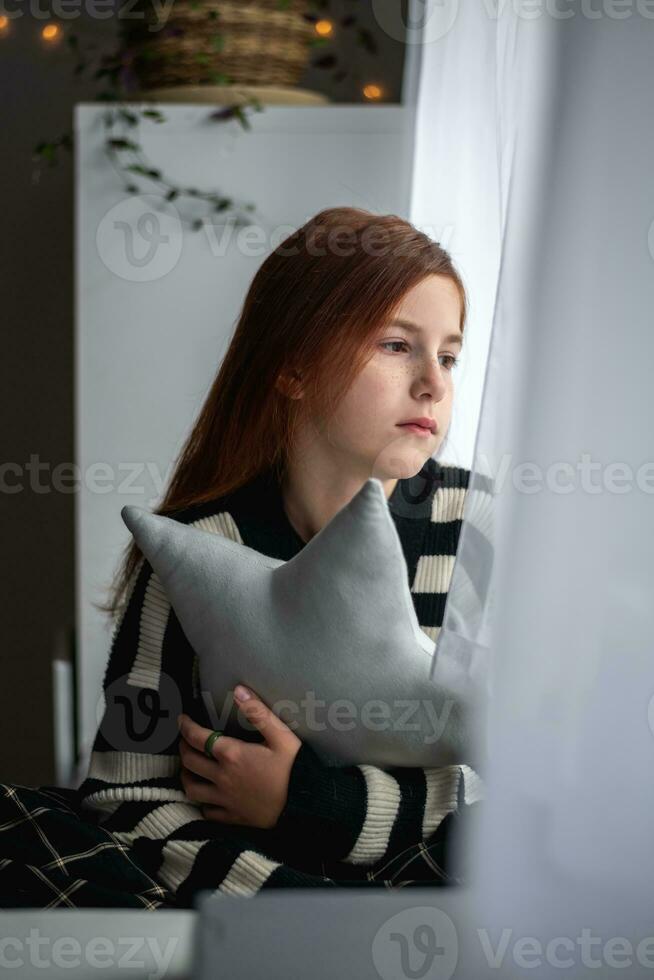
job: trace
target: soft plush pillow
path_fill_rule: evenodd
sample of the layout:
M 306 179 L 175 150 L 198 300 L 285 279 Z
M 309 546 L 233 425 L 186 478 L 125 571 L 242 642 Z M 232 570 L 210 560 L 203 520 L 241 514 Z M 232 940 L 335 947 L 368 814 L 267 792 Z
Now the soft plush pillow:
M 251 687 L 294 731 L 328 761 L 389 766 L 440 766 L 466 762 L 470 756 L 469 706 L 456 689 L 456 676 L 447 670 L 448 678 L 430 677 L 435 645 L 419 627 L 409 588 L 406 562 L 381 481 L 371 477 L 345 507 L 288 562 L 280 561 L 226 538 L 132 506 L 124 506 L 120 514 L 158 578 L 199 661 L 200 685 L 205 697 L 208 691 L 224 730 L 225 704 L 239 682 Z

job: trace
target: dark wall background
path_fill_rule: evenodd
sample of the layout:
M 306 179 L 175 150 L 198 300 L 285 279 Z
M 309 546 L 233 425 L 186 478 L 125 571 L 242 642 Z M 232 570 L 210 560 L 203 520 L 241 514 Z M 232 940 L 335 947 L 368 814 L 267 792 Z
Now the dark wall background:
M 16 0 L 7 6 L 23 12 L 0 35 L 0 89 L 3 93 L 0 185 L 3 190 L 3 229 L 0 259 L 2 274 L 2 356 L 0 360 L 0 395 L 2 402 L 2 446 L 0 464 L 15 463 L 21 472 L 3 470 L 0 485 L 2 544 L 2 587 L 0 591 L 0 713 L 0 780 L 33 785 L 55 782 L 51 666 L 55 648 L 68 645 L 74 626 L 74 493 L 54 492 L 48 475 L 59 463 L 74 463 L 74 172 L 72 156 L 62 153 L 58 166 L 35 172 L 31 158 L 34 145 L 71 129 L 74 104 L 93 101 L 101 85 L 83 74 L 73 77 L 74 63 L 65 38 L 71 31 L 101 51 L 112 51 L 117 33 L 117 21 L 92 19 L 81 0 L 79 18 L 59 22 L 64 30 L 63 40 L 49 47 L 39 36 L 46 21 L 33 15 L 46 4 L 27 6 Z M 355 68 L 361 79 L 383 85 L 386 102 L 401 102 L 403 43 L 386 35 L 375 21 L 370 0 L 332 0 L 332 21 L 356 8 L 361 23 L 373 33 L 380 50 L 376 57 L 361 51 L 353 33 L 340 32 L 334 49 L 340 60 Z M 334 103 L 364 102 L 356 75 L 335 84 L 329 72 L 309 67 L 299 85 L 326 93 Z M 43 463 L 40 481 L 47 491 L 38 491 L 37 474 L 26 467 Z M 19 492 L 8 492 L 19 480 L 23 485 Z

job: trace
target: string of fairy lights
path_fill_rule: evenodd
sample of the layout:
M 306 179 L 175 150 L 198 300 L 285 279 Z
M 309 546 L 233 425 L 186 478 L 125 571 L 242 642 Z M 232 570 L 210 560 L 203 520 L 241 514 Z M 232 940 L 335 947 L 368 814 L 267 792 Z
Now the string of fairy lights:
M 63 30 L 57 23 L 49 23 L 41 28 L 40 35 L 43 40 L 49 43 L 54 43 L 60 40 L 63 35 Z M 0 18 L 0 37 L 7 36 L 10 32 L 10 28 L 11 22 L 9 16 L 3 15 Z
M 321 38 L 327 39 L 333 37 L 334 31 L 334 27 L 333 22 L 327 19 L 320 19 L 315 23 L 314 28 L 317 35 Z M 367 83 L 362 88 L 362 93 L 365 98 L 370 101 L 377 101 L 381 99 L 384 93 L 381 87 L 374 83 Z
M 55 45 L 60 43 L 64 36 L 64 30 L 60 24 L 53 22 L 49 22 L 40 29 L 40 38 L 48 45 Z M 334 37 L 334 23 L 327 19 L 320 19 L 314 23 L 315 32 L 319 37 L 326 40 Z M 365 84 L 361 90 L 363 97 L 369 101 L 380 101 L 383 97 L 384 91 L 380 85 L 372 82 Z M 11 22 L 9 16 L 4 15 L 0 17 L 0 38 L 8 36 L 11 28 Z

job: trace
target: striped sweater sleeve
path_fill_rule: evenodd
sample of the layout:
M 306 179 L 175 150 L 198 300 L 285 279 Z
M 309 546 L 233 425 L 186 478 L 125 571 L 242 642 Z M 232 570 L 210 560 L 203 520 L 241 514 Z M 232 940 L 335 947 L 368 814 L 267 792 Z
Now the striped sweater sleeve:
M 293 870 L 293 861 L 332 859 L 354 865 L 369 866 L 407 842 L 415 844 L 432 831 L 455 803 L 459 767 L 445 773 L 403 770 L 393 774 L 369 766 L 327 770 L 305 742 L 296 758 L 286 810 L 277 826 L 269 830 L 228 826 L 203 819 L 201 809 L 186 798 L 181 784 L 176 717 L 182 710 L 206 725 L 194 687 L 194 654 L 150 564 L 142 560 L 121 619 L 114 633 L 104 683 L 105 711 L 93 745 L 88 775 L 78 790 L 82 807 L 123 843 L 132 846 L 137 861 L 187 906 L 198 888 L 213 888 L 228 894 L 250 895 L 272 884 L 303 884 L 302 874 Z
M 321 857 L 351 864 L 370 866 L 432 837 L 448 813 L 457 811 L 457 802 L 474 803 L 483 798 L 483 785 L 477 773 L 467 765 L 427 768 L 396 767 L 384 770 L 370 765 L 339 767 L 325 766 L 307 743 L 303 743 L 295 759 L 290 776 L 287 801 L 275 827 L 289 860 L 306 861 L 319 849 Z
M 88 773 L 78 790 L 81 807 L 123 844 L 130 846 L 134 860 L 172 893 L 180 907 L 191 907 L 198 889 L 214 889 L 226 894 L 252 896 L 272 882 L 279 884 L 303 884 L 306 878 L 269 856 L 265 830 L 229 826 L 204 819 L 200 807 L 187 799 L 181 785 L 177 717 L 182 710 L 206 725 L 199 698 L 195 697 L 194 654 L 149 562 L 142 562 L 120 623 L 114 631 L 104 683 L 105 710 L 93 746 Z
M 148 842 L 139 855 L 144 866 L 173 893 L 188 874 L 192 863 L 190 849 L 183 850 L 175 841 L 184 829 L 201 821 L 201 810 L 188 802 L 181 787 L 176 716 L 183 710 L 192 711 L 191 653 L 151 565 L 142 560 L 132 585 L 128 602 L 113 635 L 104 682 L 104 713 L 93 744 L 88 772 L 78 791 L 81 807 L 124 843 Z M 176 647 L 176 659 L 170 656 L 171 647 Z

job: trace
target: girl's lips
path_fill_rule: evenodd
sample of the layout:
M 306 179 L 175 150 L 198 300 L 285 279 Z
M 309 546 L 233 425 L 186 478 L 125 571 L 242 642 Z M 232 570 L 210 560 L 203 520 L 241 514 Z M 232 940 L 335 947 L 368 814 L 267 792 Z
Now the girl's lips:
M 410 423 L 406 423 L 398 426 L 412 433 L 420 435 L 424 437 L 428 437 L 432 434 L 430 429 L 422 426 Z

